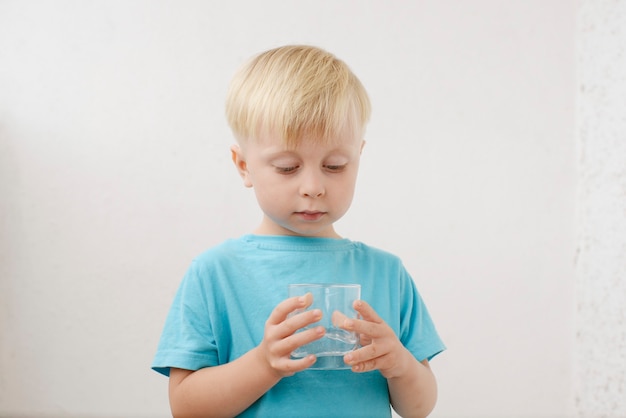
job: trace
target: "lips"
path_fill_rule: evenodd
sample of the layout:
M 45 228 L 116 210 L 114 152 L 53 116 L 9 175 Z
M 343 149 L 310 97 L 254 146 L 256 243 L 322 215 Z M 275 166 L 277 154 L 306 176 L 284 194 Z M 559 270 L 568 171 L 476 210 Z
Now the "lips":
M 300 212 L 296 212 L 296 215 L 300 217 L 302 219 L 308 221 L 314 221 L 318 220 L 323 217 L 326 213 L 325 212 L 317 211 L 304 211 Z

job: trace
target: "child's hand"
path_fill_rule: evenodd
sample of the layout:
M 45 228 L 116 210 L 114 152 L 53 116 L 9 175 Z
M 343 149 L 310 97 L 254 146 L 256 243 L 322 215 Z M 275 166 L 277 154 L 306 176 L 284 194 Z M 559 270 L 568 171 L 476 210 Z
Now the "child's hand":
M 258 347 L 262 360 L 280 377 L 290 376 L 313 365 L 317 358 L 313 355 L 295 360 L 291 359 L 290 354 L 297 348 L 323 337 L 325 333 L 325 328 L 321 326 L 297 333 L 297 330 L 320 320 L 322 316 L 321 310 L 317 309 L 306 311 L 290 317 L 288 315 L 298 309 L 302 309 L 311 305 L 313 298 L 310 293 L 304 296 L 290 298 L 279 303 L 270 315 L 265 324 L 264 338 Z
M 354 301 L 354 307 L 362 319 L 345 319 L 342 328 L 358 333 L 363 347 L 344 355 L 344 362 L 352 367 L 352 372 L 365 372 L 373 370 L 380 370 L 381 374 L 386 378 L 399 377 L 404 370 L 408 360 L 407 355 L 412 356 L 399 340 L 392 329 L 382 320 L 370 305 L 361 300 Z

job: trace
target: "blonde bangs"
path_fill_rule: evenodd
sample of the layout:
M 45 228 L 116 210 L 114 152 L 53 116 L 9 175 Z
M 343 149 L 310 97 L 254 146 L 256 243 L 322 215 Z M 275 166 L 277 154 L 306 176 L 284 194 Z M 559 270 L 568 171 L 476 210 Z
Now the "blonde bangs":
M 363 130 L 370 116 L 370 103 L 366 91 L 358 79 L 343 62 L 324 50 L 307 46 L 288 46 L 271 50 L 257 56 L 242 68 L 232 80 L 227 97 L 226 110 L 228 121 L 235 136 L 240 141 L 245 141 L 263 134 L 280 135 L 288 145 L 294 145 L 304 136 L 323 141 L 335 139 L 347 129 L 355 133 Z

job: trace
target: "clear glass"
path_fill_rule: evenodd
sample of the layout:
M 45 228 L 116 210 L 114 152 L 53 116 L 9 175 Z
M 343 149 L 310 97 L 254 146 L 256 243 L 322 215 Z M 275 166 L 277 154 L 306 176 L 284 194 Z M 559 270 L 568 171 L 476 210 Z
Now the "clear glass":
M 327 284 L 292 284 L 288 286 L 289 297 L 304 295 L 311 292 L 313 299 L 312 305 L 303 310 L 297 310 L 293 315 L 307 310 L 318 309 L 322 310 L 322 319 L 298 331 L 302 331 L 320 325 L 326 327 L 326 333 L 323 338 L 303 346 L 292 352 L 292 357 L 301 358 L 313 353 L 317 358 L 317 362 L 309 369 L 341 369 L 350 368 L 343 361 L 343 355 L 359 347 L 358 334 L 341 329 L 338 325 L 348 318 L 357 318 L 358 314 L 353 308 L 354 301 L 360 299 L 361 286 L 357 284 L 340 284 L 331 283 Z

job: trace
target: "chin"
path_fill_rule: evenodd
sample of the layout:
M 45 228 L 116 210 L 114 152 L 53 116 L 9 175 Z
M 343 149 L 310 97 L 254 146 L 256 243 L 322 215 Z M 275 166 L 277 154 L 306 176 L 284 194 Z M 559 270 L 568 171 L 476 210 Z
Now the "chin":
M 294 231 L 295 234 L 300 236 L 307 237 L 331 238 L 339 237 L 334 230 L 335 229 L 329 228 L 325 228 L 320 230 L 310 230 Z

